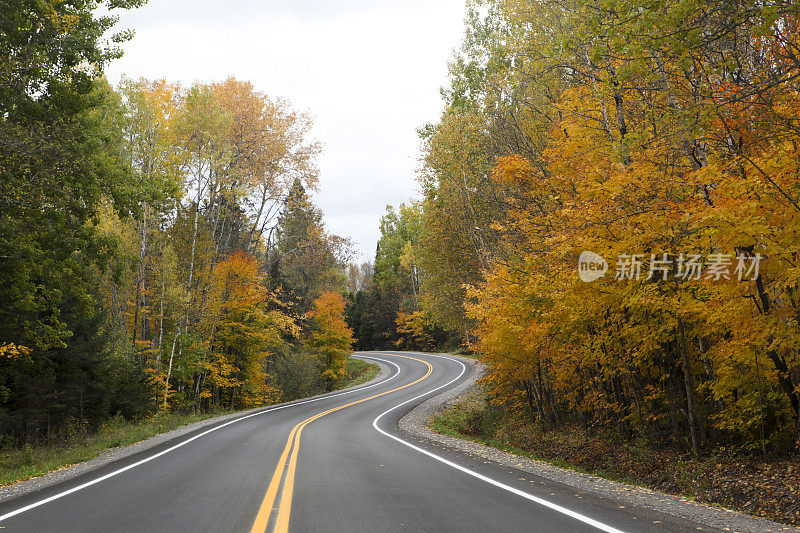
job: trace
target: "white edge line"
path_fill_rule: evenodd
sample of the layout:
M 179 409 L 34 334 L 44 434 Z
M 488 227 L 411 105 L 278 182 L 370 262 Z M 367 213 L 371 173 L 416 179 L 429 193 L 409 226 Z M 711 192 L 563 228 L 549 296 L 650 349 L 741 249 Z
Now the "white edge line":
M 398 365 L 390 363 L 397 368 L 398 372 L 389 377 L 374 384 L 338 393 L 270 408 L 232 420 L 196 435 L 188 439 L 170 447 L 160 452 L 102 476 L 91 481 L 86 482 L 70 489 L 56 494 L 2 515 L 0 515 L 0 522 L 74 493 L 118 475 L 169 453 L 209 434 L 233 424 L 253 417 L 296 406 L 319 401 L 365 390 L 384 384 L 394 379 L 399 375 L 400 369 Z M 354 356 L 362 358 L 357 352 Z
M 442 358 L 458 363 L 462 366 L 462 372 L 455 378 L 441 386 L 399 404 L 383 412 L 373 420 L 373 426 L 378 432 L 438 461 L 478 479 L 563 514 L 608 533 L 623 533 L 622 531 L 584 515 L 495 480 L 464 467 L 406 441 L 381 429 L 378 425 L 379 420 L 389 413 L 407 404 L 447 387 L 462 377 L 466 371 L 466 366 L 461 361 L 440 355 L 426 354 L 430 356 Z

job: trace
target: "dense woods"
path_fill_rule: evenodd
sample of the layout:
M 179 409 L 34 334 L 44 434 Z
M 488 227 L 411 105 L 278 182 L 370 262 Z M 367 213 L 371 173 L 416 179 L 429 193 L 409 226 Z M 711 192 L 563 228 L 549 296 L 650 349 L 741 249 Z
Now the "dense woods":
M 576 424 L 591 432 L 606 429 L 656 445 L 671 444 L 697 454 L 723 445 L 758 451 L 796 452 L 800 435 L 800 302 L 798 298 L 800 195 L 798 99 L 800 9 L 795 2 L 641 2 L 635 1 L 551 2 L 496 0 L 472 3 L 464 47 L 451 65 L 451 86 L 444 91 L 446 109 L 439 122 L 422 128 L 424 159 L 420 179 L 424 192 L 406 264 L 412 264 L 421 315 L 465 340 L 481 354 L 494 400 L 544 428 Z M 593 251 L 611 263 L 606 276 L 589 284 L 579 279 L 578 260 L 583 251 Z M 639 279 L 623 264 L 636 254 L 641 261 Z
M 127 30 L 105 39 L 116 20 L 98 8 L 127 9 L 143 1 L 0 2 L 0 434 L 7 445 L 33 442 L 97 424 L 118 413 L 131 419 L 169 410 L 193 411 L 249 407 L 335 388 L 350 348 L 436 351 L 460 347 L 478 353 L 489 371 L 485 380 L 497 405 L 543 429 L 573 426 L 700 454 L 727 445 L 746 451 L 796 453 L 800 437 L 800 249 L 799 7 L 793 1 L 470 1 L 464 45 L 452 62 L 440 121 L 421 127 L 420 200 L 385 211 L 374 263 L 352 264 L 350 243 L 328 232 L 309 194 L 317 188 L 319 148 L 309 116 L 237 79 L 181 87 L 164 80 L 126 80 L 111 88 L 102 71 L 132 34 Z M 580 278 L 579 259 L 589 250 L 609 267 L 590 283 Z
M 317 187 L 319 144 L 310 137 L 311 119 L 284 100 L 270 97 L 237 80 L 181 87 L 162 80 L 124 80 L 114 89 L 101 76 L 106 63 L 121 55 L 114 45 L 131 37 L 127 30 L 116 35 L 107 48 L 102 37 L 115 23 L 113 16 L 101 16 L 99 8 L 131 8 L 142 1 L 112 2 L 0 2 L 0 364 L 0 438 L 8 445 L 32 443 L 96 426 L 115 414 L 138 419 L 162 410 L 201 411 L 255 406 L 332 388 L 344 379 L 343 364 L 353 339 L 343 320 L 349 242 L 328 233 L 307 192 Z
M 380 222 L 380 237 L 374 263 L 349 267 L 353 280 L 347 310 L 348 324 L 356 335 L 356 347 L 360 350 L 395 349 L 418 351 L 434 351 L 438 348 L 457 347 L 459 340 L 432 319 L 430 314 L 424 312 L 421 306 L 423 273 L 418 264 L 416 250 L 421 230 L 422 212 L 419 204 L 402 205 L 397 209 L 389 206 Z

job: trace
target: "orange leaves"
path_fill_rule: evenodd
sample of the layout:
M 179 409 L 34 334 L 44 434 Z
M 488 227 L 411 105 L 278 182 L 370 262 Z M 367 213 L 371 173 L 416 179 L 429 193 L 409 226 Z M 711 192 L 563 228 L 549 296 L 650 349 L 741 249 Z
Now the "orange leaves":
M 15 343 L 2 343 L 0 346 L 0 359 L 21 359 L 29 355 L 32 351 L 32 350 L 24 346 L 13 344 Z
M 313 306 L 308 315 L 311 322 L 311 329 L 306 343 L 312 354 L 320 360 L 323 368 L 322 375 L 332 389 L 334 382 L 346 378 L 346 362 L 351 352 L 351 347 L 355 341 L 352 330 L 348 327 L 344 317 L 345 303 L 341 295 L 333 292 L 325 292 L 313 302 Z
M 267 303 L 267 292 L 261 283 L 262 277 L 259 271 L 260 266 L 255 257 L 238 249 L 222 261 L 215 267 L 212 282 L 213 291 L 212 308 L 218 312 L 224 309 L 228 312 L 242 311 Z
M 499 158 L 497 164 L 491 172 L 491 178 L 496 182 L 503 185 L 524 186 L 531 186 L 533 181 L 533 169 L 531 163 L 526 159 L 518 155 Z
M 287 188 L 293 178 L 298 176 L 309 186 L 314 187 L 317 171 L 313 163 L 313 157 L 321 150 L 317 142 L 307 143 L 305 139 L 312 125 L 308 116 L 290 109 L 287 102 L 279 99 L 272 99 L 262 92 L 256 91 L 251 83 L 230 78 L 222 82 L 211 85 L 210 90 L 223 118 L 221 135 L 230 150 L 226 152 L 228 171 L 246 191 Z
M 657 6 L 602 1 L 590 9 L 568 9 L 559 4 L 501 1 L 490 14 L 473 13 L 476 35 L 486 30 L 494 39 L 467 41 L 464 62 L 454 65 L 453 101 L 428 141 L 427 196 L 422 245 L 433 235 L 452 249 L 461 235 L 471 239 L 482 275 L 459 281 L 491 384 L 501 400 L 551 423 L 565 414 L 585 426 L 603 424 L 653 441 L 692 442 L 696 453 L 698 435 L 716 425 L 721 438 L 752 445 L 755 438 L 794 441 L 800 428 L 800 161 L 798 60 L 791 52 L 800 40 L 796 5 L 753 4 L 716 19 L 714 3 L 689 1 Z M 614 266 L 601 278 L 584 284 L 577 274 L 578 256 L 589 250 L 613 263 L 618 257 L 702 257 L 707 268 L 711 257 L 761 256 L 760 276 L 742 281 L 686 280 L 677 275 L 677 260 L 666 266 L 660 281 L 633 280 L 614 279 Z M 398 328 L 411 337 L 419 330 L 413 315 L 398 316 Z M 443 262 L 431 261 L 425 267 L 442 280 Z M 448 265 L 448 275 L 458 279 L 463 261 Z M 467 65 L 482 64 L 481 75 L 473 78 Z M 423 283 L 423 301 L 436 290 Z M 458 91 L 469 80 L 468 95 Z M 713 28 L 714 36 L 698 28 Z
M 201 394 L 202 398 L 218 397 L 222 393 L 235 395 L 236 402 L 245 407 L 257 406 L 274 401 L 278 396 L 277 390 L 269 384 L 270 380 L 266 370 L 270 358 L 285 345 L 284 335 L 297 333 L 297 326 L 291 318 L 276 310 L 268 310 L 275 297 L 267 290 L 259 261 L 251 254 L 237 249 L 214 267 L 208 298 L 208 310 L 200 327 L 210 341 L 211 349 L 208 358 L 200 363 L 200 367 L 207 377 L 205 381 L 206 390 Z
M 536 180 L 533 161 L 520 155 L 499 157 L 490 177 L 500 190 L 524 189 L 496 226 L 505 253 L 485 270 L 485 282 L 468 290 L 468 315 L 477 322 L 478 345 L 496 393 L 514 406 L 526 393 L 539 402 L 540 415 L 548 410 L 544 400 L 549 393 L 560 400 L 562 408 L 625 424 L 665 424 L 676 401 L 675 391 L 688 387 L 695 402 L 717 402 L 726 406 L 714 423 L 721 429 L 746 433 L 753 427 L 753 407 L 759 385 L 775 395 L 779 378 L 764 352 L 781 352 L 797 365 L 796 290 L 798 283 L 796 260 L 800 215 L 791 202 L 800 193 L 797 141 L 778 140 L 753 146 L 752 152 L 735 159 L 697 140 L 692 156 L 703 162 L 695 169 L 687 160 L 687 147 L 657 132 L 677 129 L 681 121 L 668 113 L 662 116 L 628 94 L 627 125 L 645 127 L 626 142 L 628 162 L 619 160 L 620 135 L 606 130 L 610 100 L 601 110 L 595 93 L 584 88 L 562 92 L 558 106 L 564 113 L 542 155 L 546 178 Z M 770 284 L 769 294 L 758 295 L 748 283 L 645 283 L 612 281 L 613 274 L 591 284 L 576 281 L 577 254 L 590 249 L 612 260 L 619 254 L 747 252 L 765 255 L 762 282 Z M 709 134 L 723 136 L 724 121 L 711 124 Z M 772 303 L 768 317 L 760 313 L 762 295 Z M 640 402 L 641 414 L 631 415 L 630 404 Z M 632 383 L 638 383 L 649 393 L 642 399 Z M 747 110 L 748 102 L 740 102 L 728 111 Z M 775 417 L 786 417 L 785 406 L 780 406 Z M 762 125 L 763 110 L 751 120 Z M 756 383 L 755 368 L 760 356 L 761 365 Z M 675 379 L 693 379 L 689 386 Z M 758 138 L 759 130 L 747 133 Z
M 345 304 L 344 300 L 339 293 L 325 292 L 313 302 L 313 307 L 308 316 L 311 320 L 313 325 L 312 339 L 317 347 L 324 350 L 331 349 L 336 350 L 349 351 L 354 341 L 352 337 L 353 333 L 348 326 L 344 318 Z

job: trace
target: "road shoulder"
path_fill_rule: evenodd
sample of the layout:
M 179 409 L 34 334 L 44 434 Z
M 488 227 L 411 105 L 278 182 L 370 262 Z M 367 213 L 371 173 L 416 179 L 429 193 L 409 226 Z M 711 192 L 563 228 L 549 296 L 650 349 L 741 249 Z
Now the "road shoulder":
M 698 503 L 686 498 L 661 493 L 648 489 L 566 469 L 496 449 L 486 445 L 437 433 L 429 428 L 428 423 L 432 416 L 442 411 L 454 402 L 457 397 L 474 387 L 482 372 L 481 364 L 470 358 L 447 355 L 467 365 L 469 377 L 457 386 L 425 401 L 413 409 L 399 421 L 400 429 L 413 435 L 454 450 L 526 472 L 545 479 L 573 487 L 578 490 L 617 500 L 631 505 L 643 507 L 723 530 L 747 532 L 787 531 L 798 532 L 800 529 L 725 509 Z
M 64 467 L 46 474 L 25 480 L 0 488 L 0 502 L 7 501 L 26 494 L 38 491 L 88 473 L 113 463 L 147 451 L 167 443 L 229 421 L 235 419 L 264 410 L 320 398 L 330 394 L 336 394 L 366 387 L 376 384 L 387 377 L 391 371 L 388 366 L 378 361 L 369 360 L 380 367 L 380 373 L 373 379 L 365 383 L 336 391 L 307 398 L 241 411 L 203 420 L 174 429 L 154 436 L 133 444 L 109 449 L 92 459 Z

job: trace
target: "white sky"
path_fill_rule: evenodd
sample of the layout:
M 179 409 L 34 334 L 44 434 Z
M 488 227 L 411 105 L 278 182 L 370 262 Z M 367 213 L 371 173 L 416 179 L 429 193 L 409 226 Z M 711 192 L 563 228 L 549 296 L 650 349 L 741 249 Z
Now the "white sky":
M 330 232 L 353 238 L 362 260 L 372 259 L 379 233 L 377 223 L 387 204 L 397 205 L 416 195 L 415 171 L 418 165 L 419 143 L 415 128 L 438 119 L 441 109 L 439 88 L 447 84 L 447 62 L 460 45 L 463 28 L 464 0 L 206 0 L 151 0 L 143 9 L 122 13 L 118 29 L 129 27 L 136 31 L 136 37 L 125 45 L 125 56 L 106 69 L 110 81 L 116 85 L 120 77 L 165 79 L 187 85 L 195 81 L 219 81 L 231 76 L 252 82 L 261 92 L 290 99 L 296 108 L 310 112 L 316 119 L 315 135 L 326 148 L 320 160 L 320 190 L 314 200 L 324 211 Z

